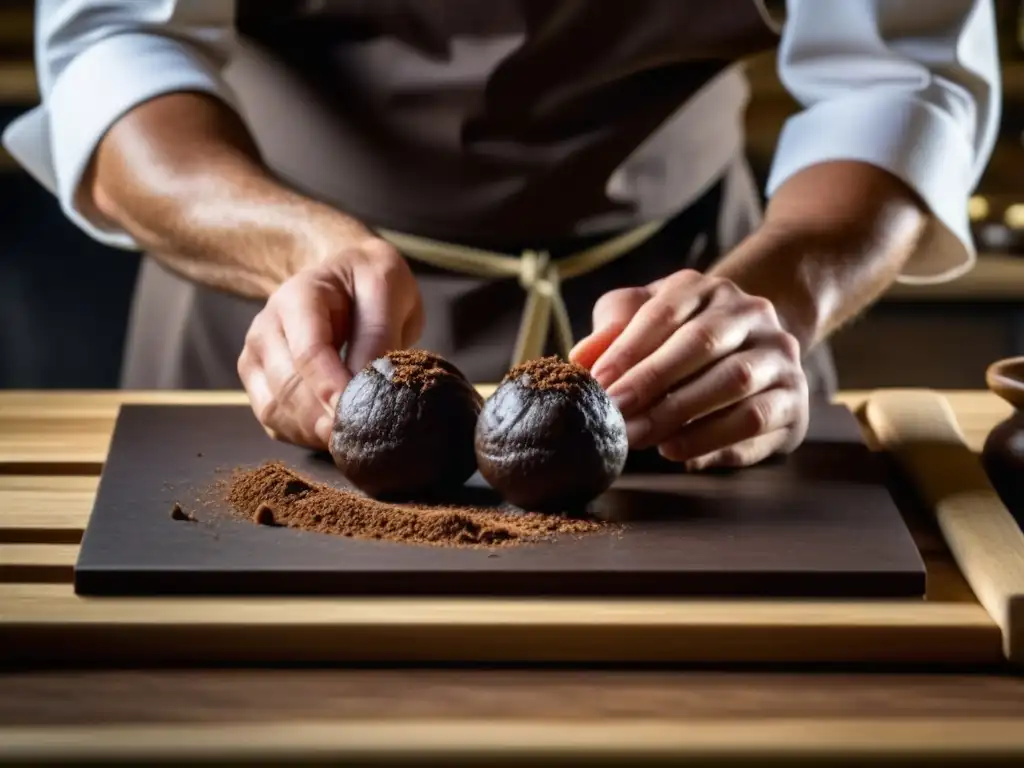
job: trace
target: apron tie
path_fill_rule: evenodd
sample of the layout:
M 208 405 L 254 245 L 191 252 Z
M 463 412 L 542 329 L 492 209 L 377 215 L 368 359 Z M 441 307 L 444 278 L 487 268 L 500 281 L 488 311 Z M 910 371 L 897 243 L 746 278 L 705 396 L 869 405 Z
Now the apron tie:
M 472 276 L 494 279 L 516 278 L 526 295 L 511 366 L 541 357 L 553 322 L 556 342 L 562 356 L 567 359 L 574 343 L 570 319 L 561 291 L 562 282 L 594 271 L 631 251 L 646 241 L 664 226 L 666 220 L 657 220 L 643 225 L 566 257 L 558 262 L 552 261 L 547 251 L 524 250 L 519 257 L 459 245 L 388 230 L 377 230 L 378 234 L 408 257 L 433 267 Z

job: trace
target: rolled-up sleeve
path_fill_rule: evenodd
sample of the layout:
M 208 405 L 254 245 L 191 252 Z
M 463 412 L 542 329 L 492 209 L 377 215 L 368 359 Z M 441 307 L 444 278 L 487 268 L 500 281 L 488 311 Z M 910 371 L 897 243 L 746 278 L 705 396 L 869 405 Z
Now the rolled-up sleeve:
M 160 95 L 175 92 L 205 92 L 232 104 L 235 100 L 220 74 L 233 48 L 233 2 L 220 0 L 189 1 L 149 0 L 98 1 L 80 0 L 38 0 L 36 16 L 36 62 L 42 104 L 10 124 L 3 137 L 5 148 L 44 186 L 56 195 L 65 214 L 89 235 L 102 242 L 124 248 L 137 247 L 128 234 L 88 218 L 77 203 L 79 185 L 99 143 L 114 123 L 134 107 Z
M 968 201 L 990 157 L 997 132 L 1000 109 L 1000 78 L 996 31 L 991 0 L 929 0 L 925 2 L 901 2 L 897 0 L 789 0 L 779 53 L 779 78 L 803 108 L 784 125 L 767 185 L 769 198 L 790 176 L 823 161 L 854 160 L 872 164 L 897 176 L 919 195 L 934 219 L 920 248 L 897 279 L 908 284 L 950 280 L 970 269 L 976 258 L 968 214 Z

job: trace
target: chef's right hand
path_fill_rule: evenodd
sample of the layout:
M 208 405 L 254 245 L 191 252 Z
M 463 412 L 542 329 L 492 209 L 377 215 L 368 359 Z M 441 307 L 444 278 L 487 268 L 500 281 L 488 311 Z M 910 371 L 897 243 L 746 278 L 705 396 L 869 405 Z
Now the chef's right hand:
M 337 399 L 355 373 L 389 350 L 410 347 L 419 339 L 424 320 L 419 288 L 407 263 L 392 245 L 380 239 L 368 239 L 318 263 L 301 269 L 273 293 L 249 329 L 237 368 L 256 417 L 272 438 L 319 450 L 327 448 Z M 347 351 L 344 361 L 338 351 L 347 343 Z

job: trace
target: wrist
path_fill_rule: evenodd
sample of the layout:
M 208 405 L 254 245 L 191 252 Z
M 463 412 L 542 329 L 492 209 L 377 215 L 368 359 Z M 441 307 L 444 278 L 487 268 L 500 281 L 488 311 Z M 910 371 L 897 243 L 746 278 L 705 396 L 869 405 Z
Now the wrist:
M 303 200 L 298 211 L 291 216 L 296 222 L 288 227 L 290 242 L 285 252 L 282 267 L 285 279 L 304 269 L 315 266 L 348 250 L 361 248 L 366 242 L 380 240 L 370 229 L 361 222 L 328 206 Z
M 824 232 L 814 233 L 774 227 L 766 222 L 710 270 L 710 274 L 729 279 L 747 293 L 772 300 L 782 327 L 796 338 L 805 352 L 827 336 L 839 301 L 835 271 L 830 266 L 836 258 L 838 239 Z

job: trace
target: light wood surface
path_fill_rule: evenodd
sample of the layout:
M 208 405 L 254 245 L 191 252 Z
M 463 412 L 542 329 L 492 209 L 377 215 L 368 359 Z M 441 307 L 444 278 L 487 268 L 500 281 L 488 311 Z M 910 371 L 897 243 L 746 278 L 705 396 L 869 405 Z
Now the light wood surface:
M 931 719 L 890 720 L 870 718 L 816 721 L 769 718 L 755 722 L 681 722 L 677 720 L 639 720 L 620 722 L 548 722 L 541 719 L 499 724 L 476 719 L 391 722 L 353 720 L 205 726 L 193 724 L 184 725 L 0 729 L 0 750 L 8 761 L 130 760 L 136 763 L 171 758 L 181 761 L 281 761 L 366 760 L 439 765 L 500 759 L 503 764 L 622 764 L 631 765 L 700 760 L 771 764 L 789 760 L 843 761 L 848 766 L 851 760 L 920 765 L 922 760 L 941 760 L 943 765 L 958 764 L 984 765 L 983 761 L 1024 754 L 1024 733 L 1017 718 L 964 718 L 946 720 L 939 729 Z
M 978 459 L 969 449 L 958 427 L 955 414 L 945 399 L 932 392 L 912 390 L 880 392 L 867 402 L 866 413 L 869 425 L 883 447 L 894 454 L 912 477 L 929 507 L 933 509 L 945 538 L 959 566 L 978 598 L 1001 628 L 1004 640 L 1004 650 L 1011 661 L 1024 662 L 1024 535 L 990 483 Z
M 740 765 L 790 764 L 798 757 L 813 759 L 813 765 L 849 764 L 855 759 L 875 765 L 920 764 L 926 756 L 943 757 L 942 765 L 1018 764 L 1024 751 L 1024 679 L 971 673 L 885 674 L 868 670 L 839 672 L 559 669 L 330 669 L 61 671 L 12 673 L 0 678 L 0 762 L 17 758 L 57 761 L 122 758 L 137 764 L 202 757 L 241 760 L 276 756 L 284 765 L 330 757 L 414 764 L 429 760 L 451 765 L 461 755 L 482 764 L 596 763 L 613 757 L 628 766 L 655 759 L 676 764 L 684 758 L 730 758 Z M 669 730 L 686 736 L 676 741 L 665 740 Z
M 126 759 L 138 765 L 160 759 L 276 759 L 287 765 L 329 757 L 407 763 L 504 760 L 508 764 L 574 763 L 618 759 L 627 764 L 713 757 L 760 766 L 809 758 L 818 766 L 867 759 L 880 766 L 940 756 L 949 764 L 1024 763 L 1024 679 L 953 673 L 955 666 L 1003 662 L 1001 629 L 968 588 L 930 515 L 909 512 L 908 522 L 929 569 L 928 599 L 860 602 L 623 600 L 81 599 L 72 594 L 69 567 L 88 516 L 119 402 L 245 403 L 239 393 L 12 393 L 0 394 L 0 632 L 7 666 L 146 664 L 140 671 L 30 671 L 0 674 L 0 762 Z M 472 670 L 185 670 L 180 663 L 351 660 L 589 662 L 746 661 L 753 657 L 805 672 L 602 671 L 598 669 Z M 947 393 L 969 445 L 976 448 L 1008 408 L 985 393 Z M 835 662 L 885 663 L 884 670 L 932 662 L 948 672 L 900 675 L 879 672 L 836 674 L 807 665 Z M 856 409 L 871 393 L 844 393 L 839 400 Z
M 119 658 L 140 662 L 178 660 L 349 660 L 358 659 L 588 661 L 871 661 L 901 663 L 989 663 L 1002 659 L 999 629 L 967 586 L 938 535 L 921 519 L 910 524 L 928 567 L 928 599 L 824 602 L 789 600 L 706 601 L 560 600 L 378 600 L 326 599 L 83 600 L 73 594 L 70 583 L 77 542 L 86 523 L 97 478 L 84 467 L 102 463 L 120 402 L 245 403 L 242 393 L 53 393 L 9 392 L 0 395 L 0 511 L 0 618 L 8 632 L 8 653 L 39 662 L 53 657 L 95 660 Z M 998 400 L 974 393 L 951 393 L 980 439 L 1001 412 Z M 58 456 L 45 456 L 43 470 L 31 461 L 41 432 L 58 440 Z M 854 408 L 863 403 L 868 393 L 850 392 L 838 398 Z

